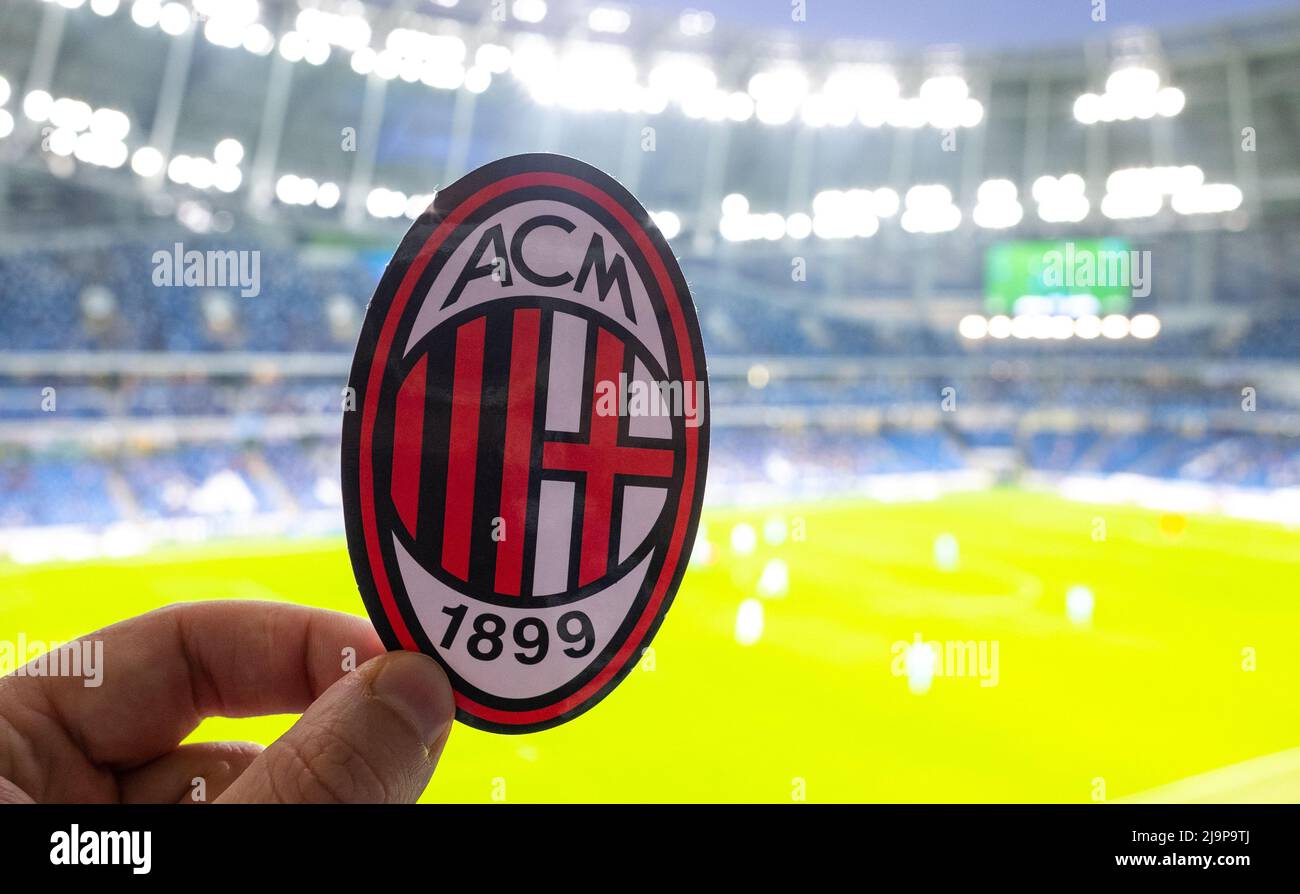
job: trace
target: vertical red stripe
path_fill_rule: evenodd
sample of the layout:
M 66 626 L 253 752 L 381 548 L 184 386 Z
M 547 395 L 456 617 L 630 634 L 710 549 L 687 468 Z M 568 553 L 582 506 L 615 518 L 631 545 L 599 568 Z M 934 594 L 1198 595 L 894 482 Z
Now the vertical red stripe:
M 605 575 L 608 564 L 613 491 L 613 469 L 602 469 L 596 474 L 594 469 L 586 475 L 583 524 L 579 576 L 580 587 Z M 610 461 L 618 440 L 619 420 L 616 399 L 613 416 L 600 412 L 610 402 L 597 399 L 612 385 L 616 390 L 623 367 L 624 343 L 607 329 L 601 328 L 598 335 L 590 432 L 590 444 L 597 449 L 596 460 Z
M 392 463 L 391 496 L 400 520 L 412 536 L 417 530 L 427 377 L 427 355 L 421 357 L 401 385 L 397 396 Z
M 495 582 L 496 592 L 508 595 L 520 595 L 530 474 L 541 311 L 537 309 L 520 309 L 514 314 L 511 358 L 503 464 L 500 515 L 503 521 L 503 539 L 498 543 Z
M 478 441 L 486 318 L 481 316 L 460 327 L 457 333 L 450 428 L 442 562 L 444 568 L 462 580 L 468 580 Z

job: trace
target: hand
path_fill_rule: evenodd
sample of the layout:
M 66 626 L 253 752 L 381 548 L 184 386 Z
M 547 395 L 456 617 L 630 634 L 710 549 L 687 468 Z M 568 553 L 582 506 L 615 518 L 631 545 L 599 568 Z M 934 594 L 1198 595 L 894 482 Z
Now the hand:
M 203 778 L 209 802 L 415 802 L 428 783 L 449 734 L 454 713 L 453 694 L 443 669 L 426 655 L 386 651 L 369 623 L 354 616 L 281 604 L 240 601 L 177 605 L 125 621 L 84 639 L 103 642 L 102 686 L 87 688 L 82 677 L 0 677 L 0 803 L 61 802 L 190 802 L 195 777 Z M 267 748 L 245 743 L 178 744 L 207 716 L 240 717 L 306 711 L 287 734 Z M 344 674 L 344 653 L 351 646 L 359 668 Z

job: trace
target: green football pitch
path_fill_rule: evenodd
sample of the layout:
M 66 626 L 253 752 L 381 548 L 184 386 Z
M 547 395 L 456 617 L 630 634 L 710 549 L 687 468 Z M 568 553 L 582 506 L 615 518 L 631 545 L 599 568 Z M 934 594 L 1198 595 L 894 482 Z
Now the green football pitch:
M 607 699 L 570 724 L 529 736 L 500 736 L 456 726 L 426 801 L 1065 801 L 1120 800 L 1184 778 L 1300 745 L 1300 649 L 1300 532 L 1266 524 L 1068 502 L 1043 494 L 996 489 L 907 505 L 854 501 L 706 511 L 707 560 L 694 563 L 650 652 Z M 341 539 L 168 548 L 136 559 L 33 567 L 0 565 L 0 635 L 61 642 L 169 602 L 226 598 L 285 600 L 364 614 Z M 192 739 L 273 740 L 293 717 L 205 721 Z M 937 662 L 935 667 L 902 650 L 920 639 Z M 984 656 L 985 664 L 957 662 L 949 676 L 945 656 Z

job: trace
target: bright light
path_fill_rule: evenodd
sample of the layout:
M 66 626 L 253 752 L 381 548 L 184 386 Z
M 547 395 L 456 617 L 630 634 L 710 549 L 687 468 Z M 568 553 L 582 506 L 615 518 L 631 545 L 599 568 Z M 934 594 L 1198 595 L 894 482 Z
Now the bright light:
M 85 130 L 89 127 L 94 112 L 87 103 L 69 98 L 60 98 L 54 102 L 50 109 L 49 116 L 50 122 L 57 127 L 66 128 L 78 132 Z
M 758 536 L 753 526 L 745 522 L 741 522 L 734 526 L 731 532 L 730 540 L 733 552 L 741 556 L 747 556 L 753 554 L 757 546 Z
M 737 216 L 747 214 L 750 206 L 747 198 L 743 194 L 733 193 L 728 195 L 723 199 L 721 205 L 723 216 Z
M 101 108 L 94 111 L 89 122 L 90 129 L 100 136 L 111 141 L 123 141 L 128 136 L 130 129 L 130 120 L 123 112 L 108 108 Z
M 1181 89 L 1172 86 L 1163 88 L 1156 94 L 1155 105 L 1156 112 L 1163 117 L 1174 117 L 1182 111 L 1185 105 L 1185 95 Z
M 0 75 L 0 106 L 3 106 L 7 102 L 11 95 L 11 87 L 7 79 Z
M 1137 314 L 1130 321 L 1130 333 L 1134 338 L 1143 339 L 1153 338 L 1159 333 L 1161 326 L 1159 319 L 1151 314 Z
M 786 217 L 786 235 L 792 238 L 800 240 L 807 238 L 813 232 L 813 221 L 810 216 L 802 212 L 796 212 Z
M 92 11 L 101 16 L 107 17 L 113 15 L 119 8 L 120 4 L 120 0 L 91 0 L 90 7 Z
M 679 18 L 679 30 L 686 36 L 698 36 L 712 32 L 715 24 L 715 17 L 710 12 L 691 9 L 686 9 Z
M 749 646 L 755 644 L 761 638 L 764 626 L 764 611 L 762 603 L 758 600 L 750 598 L 740 603 L 735 622 L 734 635 L 736 642 L 743 646 Z
M 193 165 L 193 161 L 189 156 L 183 155 L 176 155 L 169 163 L 167 169 L 167 175 L 169 179 L 178 184 L 184 184 L 189 182 Z
M 341 197 L 341 191 L 339 186 L 332 182 L 325 182 L 320 185 L 316 195 L 316 203 L 320 208 L 328 210 L 336 206 Z
M 747 370 L 747 381 L 750 386 L 755 389 L 760 390 L 766 387 L 770 381 L 770 372 L 767 367 L 761 364 L 754 364 Z
M 407 196 L 399 191 L 394 191 L 381 187 L 373 189 L 369 194 L 366 203 L 367 212 L 377 218 L 394 218 L 401 217 L 406 212 Z
M 973 211 L 972 218 L 977 225 L 985 228 L 1000 229 L 1011 227 L 1019 223 L 1023 216 L 1023 208 L 1017 200 L 1017 188 L 1012 181 L 1004 179 L 992 179 L 983 182 L 977 192 L 977 204 Z
M 487 69 L 475 65 L 466 71 L 464 77 L 464 87 L 472 93 L 479 94 L 485 92 L 490 85 L 491 81 L 492 75 Z
M 242 172 L 237 166 L 217 164 L 214 169 L 213 181 L 216 188 L 223 193 L 232 193 L 239 189 L 242 182 Z
M 626 10 L 606 7 L 598 7 L 590 12 L 588 16 L 588 27 L 594 31 L 608 33 L 625 33 L 631 25 L 631 16 Z
M 1129 335 L 1130 323 L 1127 317 L 1119 314 L 1109 314 L 1101 320 L 1101 334 L 1107 339 L 1121 339 Z
M 1007 315 L 995 315 L 988 320 L 987 331 L 989 336 L 999 339 L 1004 339 L 1008 337 L 1012 334 L 1012 321 Z
M 274 48 L 275 44 L 274 37 L 266 27 L 259 23 L 255 23 L 248 26 L 244 32 L 242 44 L 245 50 L 259 56 L 268 55 Z
M 789 590 L 789 572 L 787 563 L 782 558 L 773 558 L 766 563 L 761 573 L 757 586 L 759 595 L 766 598 L 780 598 L 786 596 Z
M 36 90 L 27 94 L 23 102 L 23 111 L 26 117 L 33 121 L 42 122 L 48 120 L 54 101 L 48 92 L 41 90 Z
M 241 163 L 245 155 L 244 147 L 239 141 L 233 138 L 225 138 L 218 143 L 215 148 L 213 158 L 219 165 L 237 166 Z
M 1066 594 L 1066 609 L 1069 620 L 1076 625 L 1089 625 L 1093 617 L 1095 602 L 1094 596 L 1091 590 L 1085 586 L 1077 585 L 1069 588 Z
M 474 60 L 475 65 L 493 74 L 501 74 L 509 70 L 512 56 L 510 49 L 502 45 L 488 43 L 479 46 L 475 53 Z
M 982 339 L 989 333 L 988 321 L 982 315 L 967 315 L 960 320 L 958 328 L 959 334 L 964 338 L 974 340 Z
M 170 2 L 162 7 L 159 17 L 159 25 L 164 32 L 173 36 L 182 35 L 189 27 L 192 20 L 191 10 L 179 2 Z
M 937 536 L 933 545 L 933 557 L 935 566 L 941 571 L 946 572 L 954 571 L 958 567 L 960 558 L 960 549 L 958 540 L 953 534 L 944 532 Z
M 0 109 L 0 139 L 7 137 L 13 132 L 15 125 L 14 119 L 10 112 L 4 109 Z
M 295 31 L 289 31 L 280 38 L 279 47 L 280 55 L 289 62 L 298 62 L 304 60 L 308 45 L 306 38 L 301 34 Z
M 138 175 L 145 178 L 152 178 L 162 171 L 164 164 L 164 158 L 158 150 L 148 145 L 137 150 L 132 157 L 131 162 L 132 170 Z
M 514 17 L 526 23 L 537 23 L 543 20 L 547 13 L 547 4 L 542 0 L 515 0 L 512 10 Z
M 162 8 L 160 0 L 136 0 L 131 9 L 131 15 L 134 22 L 141 27 L 150 28 L 158 24 L 161 16 Z
M 904 667 L 910 691 L 918 695 L 927 693 L 931 688 L 938 659 L 934 648 L 926 642 L 917 642 L 907 648 L 904 654 Z
M 1081 221 L 1086 217 L 1090 209 L 1090 204 L 1085 195 L 1085 183 L 1078 174 L 1068 173 L 1059 178 L 1049 175 L 1040 176 L 1034 183 L 1031 192 L 1033 197 L 1038 204 L 1038 214 L 1043 221 L 1054 223 L 1072 223 Z
M 951 231 L 960 224 L 961 212 L 952 202 L 951 190 L 940 184 L 924 184 L 911 187 L 905 195 L 905 209 L 899 222 L 905 231 L 915 233 L 939 233 Z
M 1089 340 L 1097 338 L 1102 332 L 1102 322 L 1097 316 L 1089 314 L 1081 316 L 1074 322 L 1074 335 L 1082 339 Z
M 1154 70 L 1140 66 L 1126 66 L 1113 72 L 1107 80 L 1104 93 L 1084 93 L 1076 99 L 1073 109 L 1075 119 L 1086 126 L 1100 122 L 1127 121 L 1135 119 L 1147 120 L 1155 116 L 1172 117 L 1180 113 L 1185 105 L 1185 96 L 1179 88 L 1169 86 L 1161 87 L 1159 74 Z
M 1195 214 L 1220 213 L 1236 210 L 1243 203 L 1243 193 L 1236 185 L 1209 183 L 1175 192 L 1170 203 L 1177 213 L 1186 215 Z
M 681 221 L 677 214 L 671 211 L 660 211 L 651 213 L 651 218 L 666 239 L 671 239 L 675 237 L 680 233 L 681 227 Z

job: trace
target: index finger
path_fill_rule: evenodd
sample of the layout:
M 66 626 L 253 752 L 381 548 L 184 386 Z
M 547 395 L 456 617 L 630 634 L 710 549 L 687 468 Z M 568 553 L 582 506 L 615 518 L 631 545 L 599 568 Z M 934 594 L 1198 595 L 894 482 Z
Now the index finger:
M 351 615 L 285 604 L 251 601 L 225 601 L 176 605 L 116 624 L 81 639 L 82 644 L 102 642 L 102 685 L 89 687 L 78 677 L 7 677 L 0 680 L 0 717 L 22 735 L 28 726 L 48 735 L 48 722 L 55 721 L 93 764 L 130 767 L 170 751 L 207 716 L 241 717 L 302 711 L 345 672 L 346 649 L 352 649 L 356 667 L 385 650 L 369 622 Z

